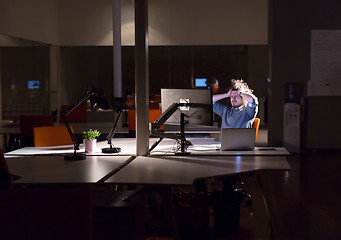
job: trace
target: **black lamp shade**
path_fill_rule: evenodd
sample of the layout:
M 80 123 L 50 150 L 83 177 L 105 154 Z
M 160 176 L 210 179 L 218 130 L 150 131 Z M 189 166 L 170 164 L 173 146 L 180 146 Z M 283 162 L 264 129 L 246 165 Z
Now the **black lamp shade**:
M 91 95 L 90 98 L 91 107 L 93 108 L 97 105 L 100 109 L 107 110 L 112 108 L 106 99 L 103 92 L 100 90 L 98 90 L 98 91 Z

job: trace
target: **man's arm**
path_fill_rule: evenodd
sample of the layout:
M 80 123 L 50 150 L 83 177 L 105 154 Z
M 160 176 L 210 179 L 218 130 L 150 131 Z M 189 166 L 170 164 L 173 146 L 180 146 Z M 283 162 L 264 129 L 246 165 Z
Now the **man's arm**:
M 248 102 L 250 103 L 257 102 L 258 102 L 258 100 L 256 96 L 251 93 L 246 93 L 240 92 L 240 96 Z
M 225 98 L 231 97 L 230 96 L 232 89 L 230 89 L 227 93 L 217 94 L 213 95 L 213 103 L 214 103 Z

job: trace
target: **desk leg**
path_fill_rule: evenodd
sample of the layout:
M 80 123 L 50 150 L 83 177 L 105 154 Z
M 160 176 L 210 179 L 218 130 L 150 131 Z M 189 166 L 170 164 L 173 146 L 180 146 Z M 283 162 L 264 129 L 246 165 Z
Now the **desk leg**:
M 17 136 L 12 134 L 8 134 L 6 133 L 4 134 L 3 135 L 3 141 L 2 145 L 4 146 L 4 152 L 8 152 L 14 150 L 16 148 L 17 144 L 16 145 L 17 140 Z
M 175 214 L 175 209 L 173 201 L 173 198 L 170 185 L 169 187 L 165 187 L 165 188 L 161 193 L 161 195 L 165 202 L 165 206 L 168 206 L 166 214 L 167 215 L 170 217 L 171 222 L 171 228 L 173 235 L 174 239 L 178 240 L 179 239 L 180 239 L 179 235 L 178 226 Z
M 265 178 L 265 184 L 262 183 L 262 180 L 259 174 L 260 173 L 255 173 L 256 175 L 257 180 L 260 187 L 261 192 L 262 196 L 269 222 L 271 234 L 271 237 L 276 237 L 278 232 L 277 230 L 277 226 L 273 213 L 272 200 L 269 187 L 268 176 L 267 171 L 265 171 L 264 173 L 263 171 Z
M 171 234 L 173 238 L 177 240 L 180 239 L 178 228 L 178 225 L 175 214 L 175 209 L 173 201 L 172 189 L 171 186 L 161 186 L 157 187 L 154 186 L 150 187 L 145 187 L 145 191 L 147 191 L 149 209 L 152 217 L 151 224 L 152 225 L 156 223 L 158 226 L 160 232 L 161 230 L 161 234 Z
M 130 201 L 138 196 L 144 196 L 146 202 L 142 205 L 149 207 L 149 213 L 151 216 L 149 220 L 153 222 L 151 223 L 146 220 L 146 229 L 149 225 L 153 225 L 155 221 L 163 233 L 163 231 L 169 232 L 175 240 L 180 239 L 178 229 L 178 225 L 175 214 L 175 209 L 173 201 L 172 188 L 169 186 L 162 186 L 158 187 L 152 186 L 144 186 L 144 187 L 129 195 L 122 198 L 122 201 L 126 202 Z M 149 226 L 150 229 L 153 226 Z M 166 230 L 163 228 L 167 228 Z

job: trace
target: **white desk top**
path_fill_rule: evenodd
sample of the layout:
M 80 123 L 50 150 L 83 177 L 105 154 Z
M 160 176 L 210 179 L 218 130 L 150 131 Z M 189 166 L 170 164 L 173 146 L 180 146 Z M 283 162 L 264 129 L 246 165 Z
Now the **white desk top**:
M 74 145 L 64 145 L 62 146 L 40 147 L 26 147 L 22 148 L 6 153 L 5 152 L 5 156 L 22 156 L 43 155 L 63 155 L 67 153 L 74 153 Z M 87 156 L 118 156 L 122 155 L 127 156 L 136 155 L 136 139 L 132 138 L 127 138 L 119 139 L 114 138 L 112 141 L 113 146 L 120 147 L 123 152 L 116 154 L 109 153 L 111 154 L 106 154 L 101 152 L 101 148 L 109 148 L 107 141 L 97 142 L 96 147 L 96 151 L 93 153 L 86 153 Z M 76 152 L 85 153 L 84 145 L 80 144 L 79 148 L 81 148 Z
M 229 155 L 234 156 L 241 155 L 245 156 L 250 155 L 250 156 L 261 155 L 291 155 L 285 148 L 281 147 L 257 147 L 253 150 L 247 151 L 220 151 L 220 142 L 214 141 L 214 138 L 187 138 L 193 145 L 186 150 L 193 155 Z M 175 140 L 167 139 L 163 139 L 161 142 L 151 153 L 152 156 L 157 155 L 173 155 L 179 147 Z M 153 143 L 158 139 L 152 139 Z
M 289 155 L 289 153 L 284 147 L 268 147 L 256 148 L 252 151 L 224 151 L 216 150 L 220 148 L 220 142 L 215 142 L 213 138 L 191 138 L 187 140 L 192 142 L 193 145 L 189 147 L 187 151 L 194 155 L 233 155 L 231 156 L 241 155 L 245 156 L 248 155 L 252 156 L 257 155 Z M 121 153 L 115 154 L 107 154 L 101 153 L 101 149 L 109 146 L 106 141 L 98 142 L 96 147 L 97 151 L 94 153 L 86 153 L 90 156 L 97 155 L 112 155 L 116 156 L 123 155 L 136 155 L 136 138 L 113 138 L 111 143 L 115 146 L 121 148 Z M 15 155 L 36 155 L 55 154 L 60 155 L 73 152 L 73 145 L 67 145 L 65 146 L 43 147 L 27 147 L 12 151 L 5 154 L 6 156 Z M 163 139 L 159 145 L 151 152 L 151 156 L 160 155 L 174 155 L 174 154 L 178 148 L 176 141 L 171 139 Z M 150 146 L 159 139 L 156 138 L 150 138 Z M 84 147 L 81 143 L 79 152 L 84 152 Z
M 63 157 L 64 153 L 73 153 L 73 145 L 41 148 L 29 147 L 16 150 L 5 154 L 8 163 L 9 169 L 12 174 L 21 176 L 23 177 L 14 183 L 93 183 L 107 179 L 105 183 L 140 184 L 157 184 L 192 185 L 195 179 L 230 175 L 253 171 L 264 170 L 287 170 L 291 169 L 284 155 L 290 154 L 283 148 L 272 148 L 269 150 L 259 150 L 238 152 L 238 151 L 223 151 L 215 150 L 220 145 L 212 139 L 188 139 L 194 144 L 187 150 L 192 154 L 188 156 L 175 156 L 174 151 L 177 147 L 176 141 L 169 139 L 165 139 L 153 150 L 150 157 L 139 156 L 124 167 L 121 168 L 130 157 L 135 155 L 136 151 L 136 138 L 114 138 L 113 141 L 116 147 L 122 147 L 122 152 L 118 154 L 105 154 L 101 153 L 101 147 L 108 147 L 107 142 L 99 142 L 97 146 L 98 153 L 87 154 L 87 159 L 83 161 L 65 161 Z M 121 169 L 109 178 L 108 174 L 114 170 Z M 159 139 L 150 139 L 150 145 Z M 83 144 L 78 152 L 84 152 Z
M 21 178 L 12 183 L 27 184 L 33 184 L 40 183 L 38 184 L 57 183 L 95 183 L 97 182 L 115 169 L 121 166 L 130 157 L 126 156 L 106 157 L 108 156 L 88 156 L 85 160 L 73 161 L 67 161 L 61 156 L 54 156 L 38 156 L 16 157 L 12 156 L 6 157 L 6 159 L 10 173 L 21 177 Z
M 249 172 L 263 170 L 291 170 L 290 166 L 284 156 L 197 156 L 158 156 L 145 157 L 139 156 L 129 164 L 107 180 L 106 183 L 136 184 L 179 185 L 192 185 L 195 179 L 232 175 Z

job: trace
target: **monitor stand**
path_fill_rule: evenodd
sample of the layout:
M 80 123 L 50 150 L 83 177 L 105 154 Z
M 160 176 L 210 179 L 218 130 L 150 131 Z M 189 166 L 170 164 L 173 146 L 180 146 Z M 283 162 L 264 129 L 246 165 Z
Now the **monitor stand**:
M 188 152 L 186 152 L 186 146 L 191 144 L 187 139 L 186 141 L 185 134 L 185 114 L 182 112 L 181 111 L 180 118 L 180 136 L 181 146 L 181 150 L 180 152 L 176 152 L 175 155 L 190 155 L 190 153 Z

